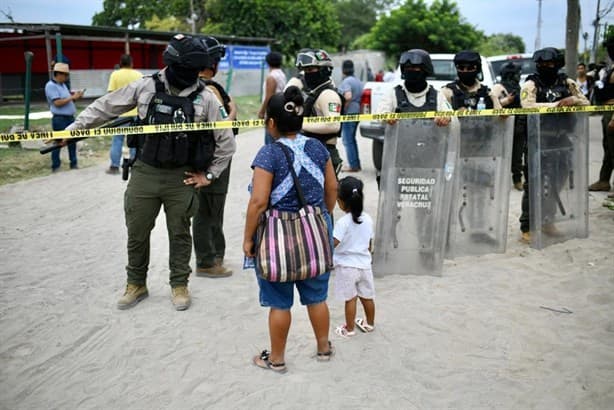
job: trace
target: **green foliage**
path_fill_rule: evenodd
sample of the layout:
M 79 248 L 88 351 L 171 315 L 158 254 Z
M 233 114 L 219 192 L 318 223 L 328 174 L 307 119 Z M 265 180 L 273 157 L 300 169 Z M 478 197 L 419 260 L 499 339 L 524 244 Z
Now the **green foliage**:
M 164 16 L 171 15 L 169 8 L 169 1 L 144 2 L 139 0 L 104 0 L 103 5 L 103 11 L 95 14 L 92 19 L 92 25 L 118 27 L 144 27 L 146 21 L 151 19 L 155 14 Z
M 407 0 L 401 7 L 380 18 L 367 37 L 365 42 L 368 48 L 382 50 L 389 56 L 398 57 L 403 51 L 414 48 L 422 48 L 431 53 L 444 52 L 453 53 L 463 49 L 475 49 L 484 38 L 484 34 L 462 18 L 455 2 L 450 0 L 435 0 L 429 8 L 424 0 Z
M 378 0 L 337 0 L 335 3 L 335 8 L 338 16 L 338 20 L 341 25 L 341 35 L 338 49 L 343 50 L 347 50 L 352 49 L 352 45 L 355 40 L 362 35 L 369 32 L 372 26 L 376 23 L 378 6 Z
M 525 46 L 521 37 L 516 35 L 499 33 L 489 36 L 479 45 L 477 50 L 484 56 L 491 56 L 508 54 L 523 53 L 525 52 Z
M 154 15 L 151 20 L 145 21 L 145 28 L 149 30 L 160 31 L 169 31 L 184 32 L 188 32 L 190 29 L 187 22 L 182 21 L 177 18 L 173 16 L 168 17 L 161 19 L 156 15 Z
M 326 0 L 296 0 L 292 2 L 284 0 L 237 0 L 230 2 L 223 0 L 210 0 L 208 4 L 209 18 L 202 31 L 208 33 L 242 36 L 261 37 L 275 37 L 279 42 L 277 49 L 292 60 L 298 50 L 305 47 L 322 48 L 328 51 L 334 51 L 339 43 L 341 25 L 337 20 L 337 16 L 333 4 Z

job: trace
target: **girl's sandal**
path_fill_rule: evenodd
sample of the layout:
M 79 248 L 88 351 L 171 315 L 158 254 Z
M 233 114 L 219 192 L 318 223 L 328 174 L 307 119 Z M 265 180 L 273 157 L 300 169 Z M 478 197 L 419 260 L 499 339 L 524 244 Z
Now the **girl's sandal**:
M 356 318 L 355 320 L 355 324 L 361 331 L 365 333 L 369 333 L 374 331 L 374 326 L 369 325 L 364 319 L 360 318 Z
M 263 350 L 261 354 L 253 357 L 253 363 L 257 366 L 261 368 L 271 370 L 278 373 L 282 374 L 288 372 L 284 362 L 280 363 L 275 363 L 271 362 L 269 358 L 271 353 L 267 350 Z
M 316 359 L 321 362 L 327 362 L 331 360 L 332 356 L 334 356 L 335 352 L 335 351 L 330 341 L 328 341 L 329 350 L 325 352 L 317 352 Z

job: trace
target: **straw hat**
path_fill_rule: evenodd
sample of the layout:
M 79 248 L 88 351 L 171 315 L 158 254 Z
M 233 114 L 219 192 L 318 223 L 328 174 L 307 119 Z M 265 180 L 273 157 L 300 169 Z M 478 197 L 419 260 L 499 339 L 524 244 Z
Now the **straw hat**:
M 69 72 L 69 68 L 68 64 L 64 63 L 56 63 L 53 68 L 54 73 L 55 72 L 59 72 L 68 74 Z

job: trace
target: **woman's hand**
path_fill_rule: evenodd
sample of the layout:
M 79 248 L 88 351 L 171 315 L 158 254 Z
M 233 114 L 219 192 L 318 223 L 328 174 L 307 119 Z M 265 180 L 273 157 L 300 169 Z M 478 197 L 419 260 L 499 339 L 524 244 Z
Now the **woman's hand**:
M 194 172 L 186 171 L 185 174 L 187 176 L 183 181 L 185 185 L 193 185 L 195 189 L 207 186 L 211 184 L 211 181 L 206 178 L 204 172 Z
M 253 239 L 244 239 L 243 246 L 243 251 L 245 256 L 250 257 L 255 257 L 255 247 Z

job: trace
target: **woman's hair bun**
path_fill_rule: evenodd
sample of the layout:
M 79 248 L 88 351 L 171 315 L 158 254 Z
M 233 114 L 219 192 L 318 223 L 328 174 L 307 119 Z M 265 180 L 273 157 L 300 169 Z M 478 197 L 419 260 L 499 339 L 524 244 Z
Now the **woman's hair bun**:
M 284 92 L 284 98 L 286 102 L 292 102 L 298 106 L 302 106 L 304 103 L 304 101 L 301 90 L 298 87 L 294 86 L 289 86 Z

